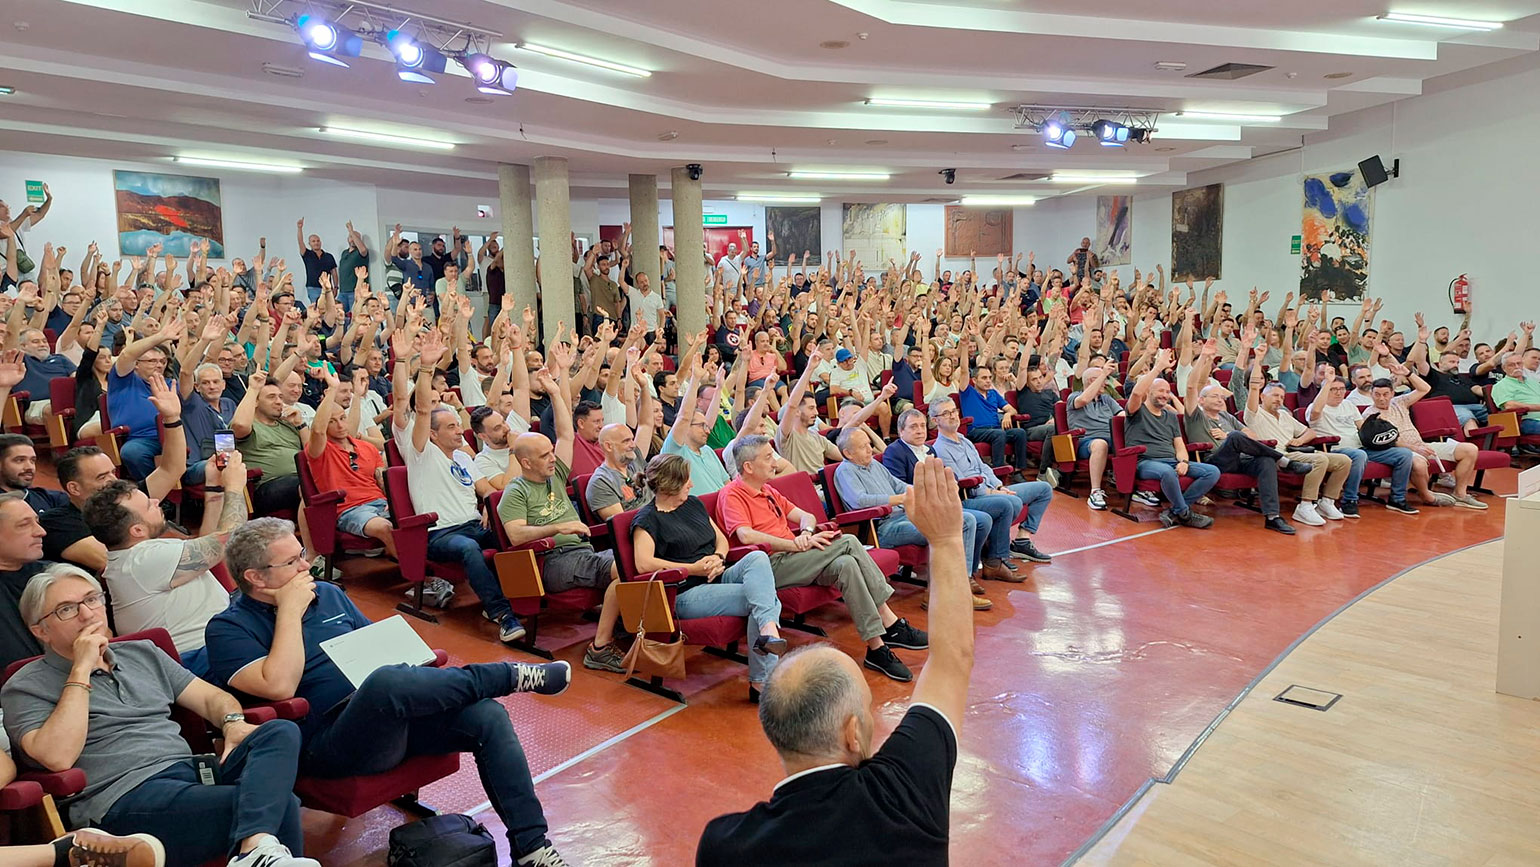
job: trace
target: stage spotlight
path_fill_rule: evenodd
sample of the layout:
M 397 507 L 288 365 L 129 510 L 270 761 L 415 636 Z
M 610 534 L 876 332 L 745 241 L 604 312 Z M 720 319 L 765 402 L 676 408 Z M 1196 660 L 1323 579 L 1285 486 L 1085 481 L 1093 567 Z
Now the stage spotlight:
M 350 64 L 343 58 L 357 57 L 360 53 L 362 40 L 357 34 L 333 22 L 310 15 L 301 15 L 295 23 L 311 59 L 347 68 Z
M 1068 149 L 1072 147 L 1077 137 L 1077 133 L 1073 130 L 1068 128 L 1062 121 L 1056 119 L 1048 121 L 1044 125 L 1042 131 L 1045 146 L 1057 149 Z
M 1148 143 L 1151 139 L 1153 131 L 1146 128 L 1135 128 L 1130 130 L 1129 136 L 1130 140 L 1136 143 Z
M 509 63 L 495 59 L 483 53 L 474 53 L 466 56 L 460 61 L 470 73 L 479 91 L 490 94 L 501 95 L 511 95 L 516 87 L 518 75 L 516 67 Z
M 387 34 L 386 44 L 397 60 L 397 75 L 404 81 L 428 84 L 437 83 L 428 73 L 443 74 L 448 59 L 430 45 L 423 45 L 397 30 L 392 30 Z
M 1099 143 L 1105 147 L 1122 147 L 1128 138 L 1128 128 L 1110 120 L 1102 119 L 1093 123 L 1091 128 Z

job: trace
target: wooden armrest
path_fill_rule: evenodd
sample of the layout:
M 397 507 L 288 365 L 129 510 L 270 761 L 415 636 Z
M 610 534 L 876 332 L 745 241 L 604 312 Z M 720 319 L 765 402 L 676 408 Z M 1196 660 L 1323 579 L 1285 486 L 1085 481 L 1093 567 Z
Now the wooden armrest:
M 19 773 L 18 779 L 37 782 L 47 794 L 57 797 L 69 797 L 83 791 L 87 783 L 86 774 L 77 767 L 57 772 L 45 772 L 31 771 Z
M 1190 443 L 1186 445 L 1189 452 L 1197 452 L 1213 450 L 1214 449 L 1214 445 L 1210 443 Z
M 815 531 L 819 532 L 830 531 L 836 531 L 840 529 L 839 523 L 832 521 L 826 521 L 815 524 Z
M 432 662 L 428 663 L 428 667 L 442 668 L 448 664 L 449 657 L 447 651 L 437 648 L 432 648 L 436 658 Z
M 1459 429 L 1455 427 L 1442 427 L 1420 432 L 1425 439 L 1453 437 L 1458 433 Z
M 339 490 L 317 492 L 306 499 L 306 504 L 310 507 L 338 504 L 344 500 L 345 496 L 343 492 Z

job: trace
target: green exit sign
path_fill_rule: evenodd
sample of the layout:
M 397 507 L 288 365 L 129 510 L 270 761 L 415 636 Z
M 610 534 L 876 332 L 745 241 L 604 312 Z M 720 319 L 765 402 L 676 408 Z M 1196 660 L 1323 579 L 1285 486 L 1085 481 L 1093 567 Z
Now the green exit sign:
M 27 200 L 31 204 L 40 204 L 46 201 L 46 194 L 44 190 L 44 185 L 42 181 L 27 180 L 25 183 Z
M 703 217 L 703 225 L 711 226 L 712 225 L 726 225 L 728 221 L 727 215 L 723 214 L 705 214 Z
M 1290 250 L 1291 254 L 1297 254 L 1301 253 L 1302 241 L 1302 235 L 1293 235 L 1291 238 Z

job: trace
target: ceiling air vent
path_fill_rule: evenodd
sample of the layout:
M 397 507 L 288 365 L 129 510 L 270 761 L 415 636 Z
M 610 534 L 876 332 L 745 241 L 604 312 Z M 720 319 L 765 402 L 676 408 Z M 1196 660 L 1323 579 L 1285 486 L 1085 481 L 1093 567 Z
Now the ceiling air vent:
M 1271 66 L 1232 62 L 1219 65 L 1204 71 L 1191 74 L 1184 77 L 1193 78 L 1228 80 L 1235 80 L 1275 68 Z
M 1050 177 L 1051 173 L 1047 172 L 1022 172 L 999 178 L 1002 181 L 1038 181 L 1046 179 Z

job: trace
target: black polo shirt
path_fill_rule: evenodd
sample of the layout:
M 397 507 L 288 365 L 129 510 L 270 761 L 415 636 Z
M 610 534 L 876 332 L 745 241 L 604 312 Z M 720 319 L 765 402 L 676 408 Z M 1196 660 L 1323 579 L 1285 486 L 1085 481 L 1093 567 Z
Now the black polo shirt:
M 748 865 L 868 865 L 875 867 L 941 865 L 948 864 L 949 804 L 952 777 L 958 746 L 952 726 L 934 707 L 915 703 L 875 756 L 856 767 L 836 765 L 805 771 L 778 783 L 769 802 L 761 802 L 745 812 L 720 816 L 706 826 L 697 849 L 697 866 L 744 867 Z
M 1447 397 L 1455 404 L 1482 404 L 1484 399 L 1479 392 L 1479 385 L 1474 378 L 1458 372 L 1446 374 L 1433 367 L 1424 378 L 1431 386 L 1430 396 L 1440 396 Z
M 41 655 L 44 650 L 23 621 L 19 609 L 20 598 L 29 580 L 52 564 L 45 559 L 23 565 L 19 570 L 0 572 L 0 669 L 15 661 Z
M 43 538 L 44 559 L 57 562 L 69 562 L 63 555 L 64 551 L 78 542 L 93 535 L 91 530 L 84 520 L 81 510 L 71 502 L 67 501 L 65 503 L 42 512 L 37 518 L 47 534 Z

